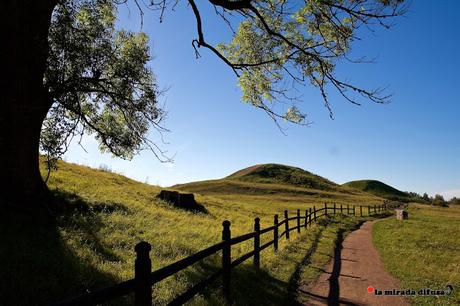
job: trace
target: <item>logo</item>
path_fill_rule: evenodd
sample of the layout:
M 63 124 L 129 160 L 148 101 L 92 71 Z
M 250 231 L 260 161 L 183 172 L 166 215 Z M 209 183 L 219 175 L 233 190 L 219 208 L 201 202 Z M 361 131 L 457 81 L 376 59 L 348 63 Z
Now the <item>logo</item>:
M 387 289 L 379 289 L 375 288 L 371 285 L 367 287 L 367 293 L 372 294 L 379 296 L 444 296 L 451 295 L 454 289 L 452 285 L 449 284 L 443 289 L 422 288 L 418 290 L 410 288 L 408 289 L 397 289 L 393 288 Z

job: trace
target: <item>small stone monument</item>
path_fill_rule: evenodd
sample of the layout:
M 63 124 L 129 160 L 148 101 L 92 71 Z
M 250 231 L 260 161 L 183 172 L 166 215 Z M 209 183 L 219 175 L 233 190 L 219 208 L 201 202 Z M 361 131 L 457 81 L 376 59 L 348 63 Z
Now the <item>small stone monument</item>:
M 400 209 L 395 209 L 396 215 L 396 219 L 399 220 L 404 220 L 408 219 L 408 214 L 406 210 L 399 208 Z

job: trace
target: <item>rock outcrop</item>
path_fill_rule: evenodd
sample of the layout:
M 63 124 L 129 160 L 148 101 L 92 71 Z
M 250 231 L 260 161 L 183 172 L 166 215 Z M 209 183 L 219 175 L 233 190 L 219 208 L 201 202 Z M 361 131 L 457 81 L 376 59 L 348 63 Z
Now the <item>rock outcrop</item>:
M 176 191 L 166 190 L 162 190 L 157 197 L 171 204 L 175 207 L 191 211 L 202 212 L 208 212 L 203 205 L 197 203 L 194 197 L 194 194 L 190 193 L 181 193 Z

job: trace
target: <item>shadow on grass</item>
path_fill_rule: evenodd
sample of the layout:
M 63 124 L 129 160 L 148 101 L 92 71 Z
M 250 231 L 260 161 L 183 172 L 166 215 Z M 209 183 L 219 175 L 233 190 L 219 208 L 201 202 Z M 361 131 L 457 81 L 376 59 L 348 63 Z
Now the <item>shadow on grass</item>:
M 231 305 L 301 305 L 297 299 L 297 288 L 300 280 L 302 268 L 310 263 L 311 257 L 315 252 L 324 230 L 324 226 L 320 226 L 319 230 L 314 232 L 311 246 L 303 248 L 305 254 L 300 262 L 298 262 L 293 273 L 287 282 L 277 278 L 264 269 L 258 271 L 252 266 L 250 258 L 243 264 L 232 270 L 231 279 L 232 286 L 231 291 Z M 189 270 L 185 272 L 185 277 L 193 283 L 197 283 L 216 271 L 220 268 L 219 258 L 215 258 L 216 260 L 211 263 L 206 263 L 200 262 L 195 270 Z M 221 279 L 215 282 L 202 293 L 200 298 L 208 305 L 222 305 L 226 304 L 222 296 Z M 323 225 L 336 221 L 333 220 L 327 220 Z M 199 301 L 195 301 L 193 305 L 197 304 L 200 305 Z M 261 258 L 263 261 L 263 252 Z
M 231 294 L 231 298 L 230 305 L 300 305 L 289 295 L 288 288 L 290 283 L 278 279 L 263 269 L 258 271 L 251 265 L 249 260 L 247 264 L 243 264 L 232 270 L 231 283 L 232 281 Z M 201 294 L 206 305 L 223 305 L 227 304 L 222 295 L 222 283 L 220 279 Z
M 312 245 L 306 253 L 301 262 L 297 265 L 295 270 L 293 274 L 289 280 L 289 295 L 293 297 L 294 300 L 297 300 L 297 289 L 301 280 L 302 268 L 311 263 L 311 259 L 317 248 L 320 240 L 326 227 L 322 226 L 315 234 L 314 239 Z
M 55 197 L 54 205 L 58 205 L 61 209 L 55 210 L 56 215 L 54 220 L 45 220 L 41 217 L 34 215 L 8 211 L 2 213 L 0 223 L 0 265 L 0 305 L 40 305 L 53 303 L 91 290 L 112 285 L 118 282 L 110 275 L 100 271 L 90 262 L 79 257 L 71 248 L 61 235 L 62 231 L 78 231 L 82 240 L 104 260 L 119 260 L 113 253 L 102 245 L 96 234 L 102 225 L 97 214 L 89 212 L 91 205 L 75 195 L 58 192 Z M 113 203 L 97 203 L 95 207 L 112 207 Z

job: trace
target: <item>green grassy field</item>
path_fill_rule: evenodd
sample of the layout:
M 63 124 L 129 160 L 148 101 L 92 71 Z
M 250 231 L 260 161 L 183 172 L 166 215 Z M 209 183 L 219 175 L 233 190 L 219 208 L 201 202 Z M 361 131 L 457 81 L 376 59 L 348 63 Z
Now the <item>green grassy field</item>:
M 307 209 L 313 205 L 323 205 L 324 201 L 333 201 L 339 204 L 381 203 L 381 199 L 355 191 L 344 193 L 292 186 L 261 183 L 240 182 L 256 192 L 243 193 L 240 188 L 232 190 L 223 189 L 197 195 L 197 201 L 205 206 L 209 213 L 193 213 L 172 207 L 155 198 L 160 188 L 134 181 L 113 173 L 60 162 L 58 171 L 52 173 L 48 185 L 60 200 L 51 206 L 56 213 L 56 223 L 44 225 L 37 218 L 29 216 L 4 215 L 0 227 L 0 235 L 3 246 L 0 258 L 2 264 L 0 294 L 6 305 L 31 305 L 51 303 L 90 290 L 108 286 L 133 277 L 134 245 L 144 239 L 152 244 L 153 269 L 157 269 L 187 256 L 220 241 L 222 220 L 229 219 L 232 223 L 232 235 L 236 236 L 251 231 L 254 217 L 260 217 L 262 228 L 272 225 L 274 214 L 282 214 L 283 210 Z M 241 305 L 252 304 L 256 301 L 269 304 L 284 303 L 292 290 L 293 275 L 299 271 L 305 252 L 314 241 L 322 238 L 317 233 L 323 231 L 318 228 L 314 228 L 298 236 L 293 232 L 290 244 L 281 239 L 279 254 L 275 255 L 271 249 L 265 250 L 261 256 L 262 271 L 255 276 L 249 262 L 234 271 L 234 290 L 235 303 Z M 211 271 L 219 267 L 221 258 L 213 257 L 169 278 L 154 287 L 155 304 L 163 304 Z M 221 304 L 220 290 L 212 290 L 198 297 L 191 304 Z M 233 250 L 233 259 L 251 249 L 252 241 Z M 129 304 L 129 300 L 120 300 L 120 304 Z M 264 236 L 262 243 L 270 238 Z
M 445 208 L 410 204 L 409 219 L 403 222 L 398 221 L 393 218 L 386 219 L 376 223 L 373 232 L 374 242 L 379 251 L 386 269 L 393 275 L 400 280 L 403 288 L 416 290 L 424 288 L 439 289 L 446 289 L 446 284 L 451 284 L 454 288 L 454 293 L 446 297 L 415 297 L 410 300 L 415 305 L 460 305 L 460 206 Z

